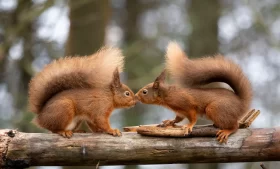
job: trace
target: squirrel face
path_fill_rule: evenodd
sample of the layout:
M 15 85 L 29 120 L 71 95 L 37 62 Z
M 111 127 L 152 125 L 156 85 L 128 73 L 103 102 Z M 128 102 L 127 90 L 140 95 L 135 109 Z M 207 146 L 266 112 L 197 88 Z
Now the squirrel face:
M 136 103 L 135 96 L 134 94 L 129 87 L 121 83 L 120 80 L 119 73 L 117 69 L 116 69 L 113 74 L 113 79 L 111 85 L 111 90 L 113 94 L 113 101 L 116 108 L 126 108 L 134 106 Z
M 157 90 L 153 88 L 153 84 L 155 83 L 151 83 L 145 86 L 137 92 L 135 96 L 137 100 L 143 103 L 148 104 L 152 104 L 156 103 L 157 98 L 157 94 L 155 93 L 159 92 Z
M 135 96 L 137 100 L 143 103 L 148 104 L 160 104 L 162 101 L 162 96 L 161 86 L 164 82 L 165 78 L 165 71 L 163 71 L 156 79 L 154 82 L 147 85 L 138 91 Z

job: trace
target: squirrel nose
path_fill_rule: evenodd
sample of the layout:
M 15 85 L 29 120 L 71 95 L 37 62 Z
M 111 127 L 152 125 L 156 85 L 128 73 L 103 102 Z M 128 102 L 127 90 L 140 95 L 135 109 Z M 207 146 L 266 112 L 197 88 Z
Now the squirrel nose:
M 139 98 L 138 93 L 136 93 L 135 98 L 136 101 L 140 101 Z

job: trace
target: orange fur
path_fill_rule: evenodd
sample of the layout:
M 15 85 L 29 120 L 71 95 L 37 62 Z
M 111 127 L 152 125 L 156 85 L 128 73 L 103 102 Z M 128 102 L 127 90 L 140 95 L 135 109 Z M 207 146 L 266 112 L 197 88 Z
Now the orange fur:
M 109 119 L 112 111 L 116 108 L 123 108 L 130 107 L 135 105 L 134 93 L 125 85 L 120 82 L 119 73 L 123 68 L 123 56 L 118 48 L 106 48 L 103 48 L 96 53 L 90 56 L 80 57 L 66 57 L 53 62 L 48 65 L 31 80 L 29 88 L 29 103 L 31 111 L 37 114 L 35 121 L 38 125 L 51 131 L 59 134 L 65 137 L 71 137 L 73 132 L 75 132 L 82 121 L 86 121 L 93 132 L 102 131 L 113 135 L 120 136 L 120 132 L 116 129 L 111 129 Z
M 94 54 L 89 56 L 79 57 L 67 57 L 56 60 L 49 64 L 45 66 L 43 70 L 36 75 L 30 82 L 29 87 L 29 100 L 30 110 L 35 113 L 39 113 L 46 102 L 48 100 L 54 95 L 62 91 L 70 89 L 83 88 L 88 88 L 108 86 L 111 82 L 113 73 L 117 67 L 120 72 L 123 69 L 124 57 L 121 52 L 118 48 L 103 47 L 99 51 Z
M 193 125 L 196 123 L 197 115 L 204 115 L 215 123 L 213 124 L 222 130 L 217 133 L 219 142 L 226 142 L 228 136 L 237 130 L 238 126 L 238 120 L 248 111 L 252 97 L 252 89 L 249 81 L 242 71 L 240 67 L 232 61 L 221 56 L 210 57 L 192 60 L 188 59 L 186 55 L 178 45 L 174 41 L 168 45 L 166 57 L 166 68 L 168 72 L 170 72 L 172 78 L 176 80 L 181 85 L 169 85 L 164 83 L 165 77 L 165 70 L 158 76 L 154 82 L 147 85 L 141 89 L 136 94 L 136 98 L 142 102 L 148 104 L 156 104 L 164 106 L 172 110 L 176 113 L 176 118 L 173 120 L 165 120 L 163 125 L 172 125 L 183 120 L 185 118 L 189 118 L 189 124 L 185 125 L 186 135 L 189 131 L 191 132 Z M 226 82 L 235 92 L 226 89 L 218 88 L 201 88 L 201 86 L 214 82 Z
M 244 109 L 248 109 L 252 99 L 252 88 L 250 83 L 248 79 L 244 74 L 241 68 L 236 64 L 232 61 L 226 58 L 221 55 L 216 55 L 213 57 L 207 57 L 190 60 L 187 56 L 182 50 L 176 42 L 172 42 L 167 46 L 166 61 L 166 68 L 170 73 L 172 78 L 176 80 L 180 84 L 185 87 L 192 88 L 196 88 L 202 85 L 208 84 L 214 82 L 224 82 L 228 84 L 234 91 L 238 97 L 242 100 Z

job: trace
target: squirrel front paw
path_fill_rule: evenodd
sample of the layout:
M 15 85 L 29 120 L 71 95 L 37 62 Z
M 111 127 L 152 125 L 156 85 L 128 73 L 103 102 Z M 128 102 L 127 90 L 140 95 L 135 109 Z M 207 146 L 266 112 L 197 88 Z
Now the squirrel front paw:
M 158 127 L 163 127 L 174 126 L 175 124 L 174 120 L 165 120 L 161 122 L 163 123 L 161 124 L 159 124 Z
M 115 136 L 119 137 L 123 134 L 117 129 L 112 129 L 107 132 L 107 133 L 112 135 Z

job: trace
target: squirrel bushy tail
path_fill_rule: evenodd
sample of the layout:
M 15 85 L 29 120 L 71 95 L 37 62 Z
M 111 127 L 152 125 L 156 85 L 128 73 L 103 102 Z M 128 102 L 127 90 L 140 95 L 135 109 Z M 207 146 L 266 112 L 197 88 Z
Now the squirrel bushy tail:
M 213 57 L 208 57 L 197 59 L 190 60 L 177 43 L 171 42 L 168 46 L 166 56 L 166 68 L 170 73 L 172 77 L 180 84 L 187 87 L 193 88 L 214 82 L 223 82 L 228 84 L 234 91 L 237 96 L 241 99 L 244 104 L 244 109 L 248 109 L 250 105 L 252 98 L 252 88 L 250 83 L 248 79 L 244 74 L 241 68 L 236 64 L 232 61 L 220 55 L 217 55 Z
M 42 109 L 46 102 L 53 96 L 62 91 L 77 88 L 86 88 L 103 87 L 107 86 L 111 83 L 114 71 L 117 67 L 120 73 L 122 72 L 124 61 L 124 57 L 121 51 L 117 48 L 107 47 L 103 47 L 97 52 L 92 55 L 88 56 L 80 57 L 67 57 L 59 59 L 51 63 L 44 67 L 42 71 L 35 76 L 30 82 L 29 87 L 29 99 L 30 111 L 38 114 Z

